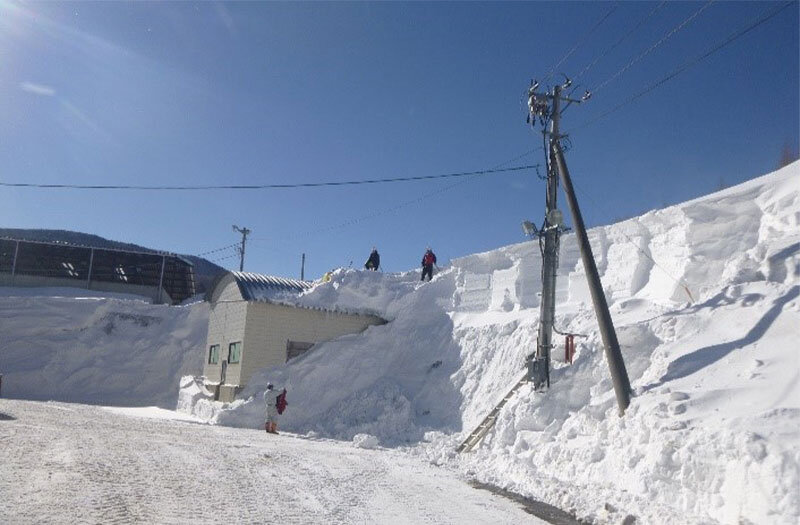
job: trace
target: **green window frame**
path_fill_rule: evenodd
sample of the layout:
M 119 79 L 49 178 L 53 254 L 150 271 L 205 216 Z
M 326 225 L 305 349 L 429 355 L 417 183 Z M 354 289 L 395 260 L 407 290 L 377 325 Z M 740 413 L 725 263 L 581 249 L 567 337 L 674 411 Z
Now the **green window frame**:
M 208 364 L 218 364 L 219 360 L 219 351 L 220 347 L 219 343 L 214 345 L 210 345 L 209 351 Z
M 232 364 L 239 363 L 241 359 L 242 342 L 234 342 L 229 344 L 228 364 Z

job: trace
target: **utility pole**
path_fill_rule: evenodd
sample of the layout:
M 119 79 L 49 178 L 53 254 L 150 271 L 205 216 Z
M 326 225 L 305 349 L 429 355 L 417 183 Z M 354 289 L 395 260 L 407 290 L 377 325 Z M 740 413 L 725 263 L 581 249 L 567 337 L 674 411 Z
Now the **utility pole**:
M 543 257 L 542 270 L 542 295 L 536 353 L 528 358 L 528 378 L 538 391 L 549 387 L 549 374 L 555 313 L 555 290 L 560 236 L 564 229 L 563 215 L 557 208 L 557 192 L 559 176 L 562 182 L 572 216 L 584 267 L 604 345 L 621 416 L 630 403 L 630 385 L 613 324 L 586 231 L 563 154 L 560 129 L 561 102 L 581 103 L 589 99 L 591 94 L 587 91 L 580 100 L 562 96 L 562 91 L 572 85 L 568 78 L 564 83 L 553 88 L 552 92 L 538 93 L 539 82 L 532 82 L 528 95 L 529 112 L 528 123 L 535 125 L 537 118 L 542 125 L 545 138 L 549 134 L 547 157 L 548 158 L 546 208 L 543 226 L 537 232 Z
M 552 93 L 541 94 L 537 93 L 538 83 L 534 82 L 529 91 L 529 122 L 534 124 L 537 116 L 544 127 L 543 133 L 549 136 L 548 146 L 547 181 L 544 223 L 538 233 L 543 258 L 542 267 L 542 291 L 536 353 L 528 360 L 528 377 L 537 390 L 550 386 L 550 357 L 553 346 L 552 339 L 555 311 L 555 294 L 560 236 L 563 230 L 563 215 L 557 207 L 558 174 L 553 153 L 553 143 L 560 139 L 560 111 L 562 85 L 554 86 Z M 551 124 L 548 134 L 547 123 Z
M 245 227 L 240 228 L 233 224 L 233 230 L 242 234 L 242 240 L 241 244 L 238 249 L 240 256 L 240 267 L 239 272 L 243 271 L 243 267 L 245 254 L 245 250 L 247 235 L 251 233 L 251 230 Z
M 302 253 L 301 263 L 301 267 L 300 280 L 303 281 L 304 281 L 304 277 L 305 257 L 305 253 Z

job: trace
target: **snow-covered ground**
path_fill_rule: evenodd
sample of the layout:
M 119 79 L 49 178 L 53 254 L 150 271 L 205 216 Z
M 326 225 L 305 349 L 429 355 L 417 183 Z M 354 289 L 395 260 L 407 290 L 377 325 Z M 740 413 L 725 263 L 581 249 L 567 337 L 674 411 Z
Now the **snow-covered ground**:
M 557 328 L 580 334 L 573 365 L 557 360 L 564 346 L 556 350 L 551 389 L 538 393 L 525 384 L 501 411 L 496 427 L 473 453 L 458 455 L 453 450 L 522 376 L 527 356 L 535 350 L 539 305 L 541 259 L 537 243 L 527 242 L 457 259 L 427 283 L 420 283 L 418 271 L 394 274 L 341 270 L 298 298 L 280 297 L 307 305 L 377 313 L 391 322 L 322 345 L 291 363 L 258 372 L 236 402 L 226 404 L 210 401 L 190 378 L 184 379 L 178 403 L 187 416 L 213 425 L 149 421 L 145 426 L 187 427 L 237 443 L 246 442 L 264 424 L 261 396 L 267 381 L 288 388 L 289 407 L 279 424 L 306 439 L 274 441 L 298 451 L 328 438 L 351 442 L 338 445 L 358 455 L 379 444 L 368 456 L 437 465 L 442 476 L 464 475 L 552 504 L 598 523 L 619 523 L 631 515 L 640 523 L 799 523 L 800 517 L 800 196 L 800 163 L 712 195 L 589 232 L 634 391 L 631 407 L 619 418 L 575 238 L 567 234 L 562 240 L 557 293 Z M 206 306 L 164 307 L 114 299 L 0 297 L 0 372 L 5 373 L 3 396 L 121 405 L 174 407 L 179 373 L 196 374 L 202 362 L 207 314 Z M 124 414 L 82 407 L 75 409 L 120 427 L 140 410 L 157 416 L 153 409 L 127 408 Z M 359 498 L 345 521 L 393 521 Z M 167 432 L 177 458 L 208 457 L 189 441 L 182 447 L 180 433 Z M 232 462 L 223 475 L 260 476 L 248 462 Z M 63 404 L 43 404 L 42 424 Z M 239 453 L 203 442 L 223 457 Z M 182 488 L 184 477 L 167 473 L 168 480 Z M 452 516 L 444 511 L 428 521 L 448 521 Z M 313 499 L 313 492 L 296 485 L 297 494 Z M 7 437 L 7 422 L 0 421 L 0 441 Z M 222 492 L 234 493 L 238 487 L 230 479 Z M 215 500 L 214 511 L 227 507 L 222 500 Z
M 798 343 L 800 332 L 800 163 L 712 195 L 589 232 L 635 394 L 629 411 L 619 418 L 574 235 L 562 239 L 557 296 L 557 327 L 589 336 L 578 340 L 575 364 L 555 363 L 550 391 L 537 394 L 526 384 L 504 408 L 496 426 L 476 452 L 459 457 L 453 450 L 522 375 L 526 356 L 534 351 L 538 316 L 541 260 L 537 243 L 529 242 L 455 260 L 429 283 L 419 283 L 417 271 L 395 275 L 343 270 L 297 299 L 304 304 L 376 312 L 392 322 L 321 346 L 298 360 L 257 374 L 239 400 L 227 405 L 188 395 L 192 413 L 214 423 L 254 429 L 263 419 L 260 395 L 267 381 L 288 387 L 290 407 L 281 424 L 295 432 L 348 440 L 367 433 L 386 446 L 405 446 L 410 452 L 519 493 L 541 499 L 595 521 L 614 522 L 631 515 L 645 523 L 797 523 L 800 518 L 800 385 L 798 381 Z
M 542 523 L 511 501 L 471 487 L 454 474 L 397 451 L 365 449 L 337 441 L 268 435 L 261 431 L 212 426 L 164 418 L 175 412 L 149 409 L 105 410 L 99 407 L 75 404 L 32 402 L 0 399 L 0 524 L 53 523 L 154 523 L 284 523 L 289 524 L 322 523 L 358 524 L 367 523 Z

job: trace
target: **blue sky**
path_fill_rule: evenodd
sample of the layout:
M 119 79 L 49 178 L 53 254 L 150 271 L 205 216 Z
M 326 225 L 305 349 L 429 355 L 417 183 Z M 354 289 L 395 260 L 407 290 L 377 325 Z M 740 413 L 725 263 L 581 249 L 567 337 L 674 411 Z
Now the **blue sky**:
M 658 4 L 641 2 L 499 3 L 17 3 L 0 0 L 0 180 L 7 182 L 164 185 L 288 183 L 428 175 L 492 168 L 541 145 L 541 134 L 526 126 L 522 97 L 531 78 L 542 78 L 613 6 L 617 7 L 558 68 L 574 77 Z M 387 272 L 416 268 L 427 244 L 434 248 L 440 261 L 524 240 L 519 224 L 524 218 L 542 222 L 544 185 L 532 170 L 472 178 L 371 186 L 285 190 L 194 192 L 128 192 L 0 188 L 0 212 L 4 227 L 72 229 L 179 253 L 197 254 L 238 241 L 231 224 L 250 227 L 246 270 L 298 277 L 301 253 L 307 253 L 307 276 L 318 276 L 332 267 L 363 264 L 373 244 L 379 248 Z M 760 2 L 716 2 L 583 104 L 564 113 L 563 130 L 575 129 L 567 158 L 589 226 L 602 224 L 695 197 L 773 171 L 785 143 L 798 149 L 798 3 L 643 98 L 588 126 L 580 127 L 778 4 Z M 578 79 L 588 88 L 598 86 L 705 4 L 679 1 L 663 6 L 638 30 Z M 540 163 L 544 153 L 538 151 L 509 165 Z M 239 267 L 236 257 L 218 262 L 230 268 Z M 230 248 L 208 258 L 234 256 Z

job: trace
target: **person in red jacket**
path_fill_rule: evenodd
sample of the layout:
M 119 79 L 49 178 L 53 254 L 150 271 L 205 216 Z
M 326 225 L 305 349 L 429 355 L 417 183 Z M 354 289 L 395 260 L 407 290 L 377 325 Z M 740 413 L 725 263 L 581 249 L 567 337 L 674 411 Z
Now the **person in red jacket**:
M 437 263 L 436 255 L 432 251 L 430 247 L 427 247 L 421 263 L 422 265 L 422 271 L 421 280 L 424 281 L 427 274 L 429 282 L 432 278 L 433 272 L 433 266 Z

